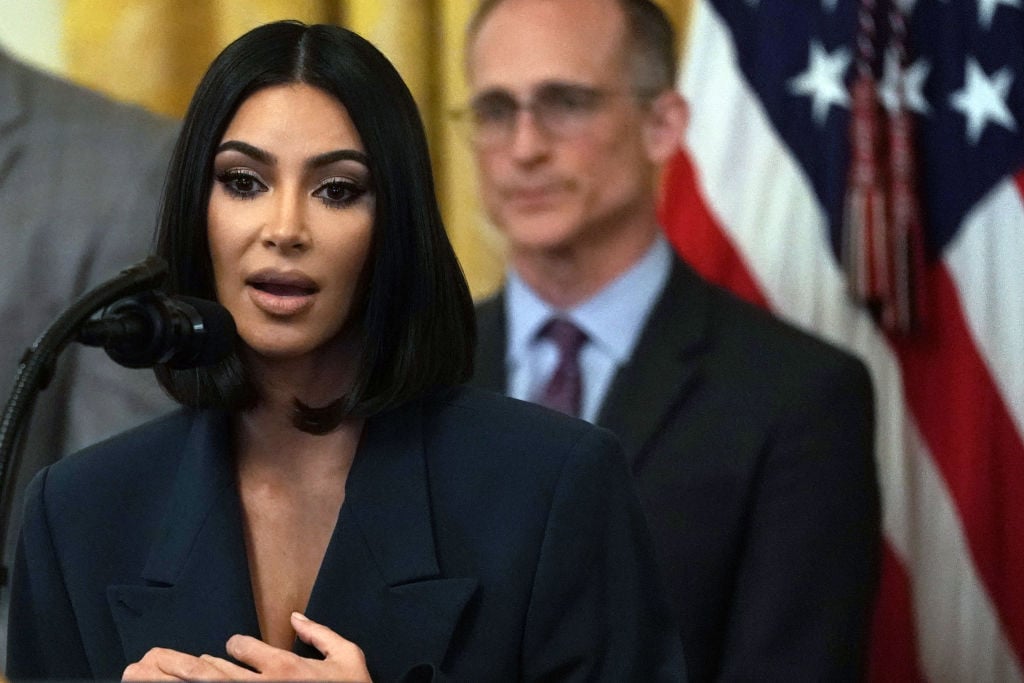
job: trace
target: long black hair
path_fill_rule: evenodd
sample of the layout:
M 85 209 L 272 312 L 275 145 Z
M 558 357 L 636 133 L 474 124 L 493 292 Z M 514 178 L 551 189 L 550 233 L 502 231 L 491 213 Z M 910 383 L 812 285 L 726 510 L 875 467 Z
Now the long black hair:
M 324 432 L 336 426 L 345 415 L 368 416 L 396 406 L 435 388 L 464 382 L 471 375 L 475 341 L 474 310 L 468 286 L 446 234 L 437 204 L 426 138 L 413 97 L 393 65 L 368 41 L 342 27 L 285 21 L 260 26 L 234 41 L 214 60 L 192 98 L 171 163 L 157 234 L 157 252 L 170 263 L 168 289 L 171 293 L 216 299 L 207 230 L 207 209 L 211 191 L 215 150 L 239 106 L 256 91 L 275 85 L 305 83 L 333 96 L 346 108 L 367 152 L 376 199 L 373 241 L 365 271 L 364 302 L 354 307 L 352 326 L 363 336 L 354 385 L 329 410 L 308 409 L 297 402 L 297 426 L 310 432 Z M 157 378 L 170 395 L 184 405 L 239 410 L 255 405 L 260 398 L 238 351 L 217 365 L 186 371 L 157 366 Z

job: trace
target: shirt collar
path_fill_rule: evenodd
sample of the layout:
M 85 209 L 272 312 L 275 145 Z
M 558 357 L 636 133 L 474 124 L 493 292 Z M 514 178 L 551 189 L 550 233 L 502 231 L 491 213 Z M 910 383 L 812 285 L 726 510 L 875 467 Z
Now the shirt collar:
M 513 269 L 507 275 L 505 304 L 508 333 L 506 359 L 516 365 L 534 341 L 542 326 L 553 316 L 561 316 L 570 320 L 587 334 L 590 341 L 621 364 L 628 360 L 639 338 L 640 332 L 654 304 L 668 280 L 672 263 L 672 251 L 666 239 L 661 234 L 638 262 L 589 299 L 566 311 L 553 307 L 537 295 Z

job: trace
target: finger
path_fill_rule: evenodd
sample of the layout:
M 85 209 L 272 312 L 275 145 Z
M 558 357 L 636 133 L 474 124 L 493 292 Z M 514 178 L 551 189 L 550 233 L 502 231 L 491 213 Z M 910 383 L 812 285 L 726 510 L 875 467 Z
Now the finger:
M 314 647 L 329 659 L 333 657 L 351 657 L 356 653 L 362 658 L 362 650 L 354 643 L 346 639 L 328 627 L 313 621 L 298 612 L 292 612 L 291 617 L 291 623 L 298 637 L 304 642 Z
M 157 669 L 141 662 L 135 662 L 126 667 L 121 678 L 122 682 L 143 681 L 176 681 L 183 680 L 178 677 L 163 673 Z
M 230 637 L 226 644 L 227 653 L 233 658 L 250 666 L 258 672 L 263 672 L 286 656 L 295 656 L 287 651 L 279 649 L 250 636 L 236 634 Z
M 122 679 L 126 681 L 139 680 L 186 680 L 191 674 L 191 670 L 199 660 L 194 656 L 174 650 L 165 648 L 151 648 L 140 661 L 131 665 L 125 669 Z
M 238 680 L 253 680 L 259 678 L 258 674 L 225 659 L 211 655 L 203 654 L 199 658 L 220 673 L 229 676 L 233 679 Z

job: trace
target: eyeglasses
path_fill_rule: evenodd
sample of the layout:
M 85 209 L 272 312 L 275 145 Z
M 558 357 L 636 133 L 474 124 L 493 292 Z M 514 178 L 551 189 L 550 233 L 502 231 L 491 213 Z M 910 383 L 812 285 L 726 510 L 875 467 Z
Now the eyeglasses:
M 540 87 L 529 101 L 520 102 L 511 93 L 501 90 L 486 91 L 473 98 L 466 110 L 454 112 L 457 117 L 468 121 L 472 128 L 471 136 L 474 145 L 483 148 L 497 148 L 507 146 L 513 138 L 520 111 L 529 111 L 535 124 L 541 132 L 549 138 L 564 139 L 575 137 L 585 133 L 593 121 L 595 115 L 610 98 L 616 96 L 634 96 L 634 92 L 605 90 L 579 84 L 561 83 L 549 83 Z

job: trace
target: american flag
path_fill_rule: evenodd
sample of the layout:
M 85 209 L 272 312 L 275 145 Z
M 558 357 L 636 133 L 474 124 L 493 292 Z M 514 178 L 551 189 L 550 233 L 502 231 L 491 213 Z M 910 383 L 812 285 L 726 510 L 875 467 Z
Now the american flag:
M 924 266 L 914 275 L 922 313 L 919 326 L 908 335 L 890 331 L 852 297 L 842 257 L 844 203 L 851 163 L 851 108 L 864 0 L 696 0 L 679 87 L 692 106 L 684 150 L 668 169 L 662 218 L 673 244 L 705 276 L 859 355 L 871 369 L 877 397 L 877 454 L 883 501 L 884 561 L 869 664 L 873 680 L 1024 681 L 1024 8 L 1022 0 L 901 0 L 895 7 L 907 19 L 904 68 L 885 47 L 883 22 L 874 73 L 882 105 L 903 103 L 916 128 L 913 146 L 924 235 Z

